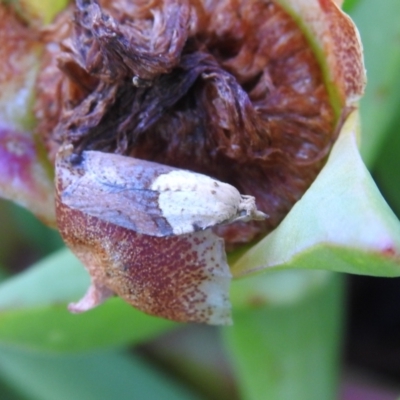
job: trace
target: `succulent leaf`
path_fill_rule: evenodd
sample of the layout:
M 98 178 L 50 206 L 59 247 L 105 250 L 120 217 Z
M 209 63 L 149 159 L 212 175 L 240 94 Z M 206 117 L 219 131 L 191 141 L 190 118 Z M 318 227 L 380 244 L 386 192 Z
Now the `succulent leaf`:
M 363 163 L 358 150 L 357 141 L 359 126 L 358 112 L 354 111 L 347 120 L 325 166 L 304 196 L 292 209 L 276 230 L 267 236 L 239 259 L 231 268 L 235 277 L 270 269 L 300 268 L 319 269 L 379 276 L 400 276 L 400 227 L 399 222 L 384 200 Z

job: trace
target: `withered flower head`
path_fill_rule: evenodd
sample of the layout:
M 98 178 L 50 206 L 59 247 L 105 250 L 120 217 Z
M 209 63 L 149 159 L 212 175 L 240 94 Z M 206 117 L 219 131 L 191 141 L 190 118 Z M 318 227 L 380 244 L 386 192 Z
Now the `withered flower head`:
M 332 0 L 295 1 L 227 0 L 152 0 L 76 0 L 42 35 L 46 45 L 40 74 L 37 81 L 36 130 L 46 144 L 50 159 L 56 164 L 56 207 L 58 227 L 66 242 L 88 268 L 93 283 L 85 298 L 70 308 L 74 311 L 89 309 L 115 293 L 144 311 L 176 320 L 215 323 L 229 323 L 228 287 L 230 278 L 222 237 L 228 249 L 256 240 L 275 228 L 313 181 L 324 164 L 343 120 L 363 91 L 364 75 L 360 45 L 355 27 Z

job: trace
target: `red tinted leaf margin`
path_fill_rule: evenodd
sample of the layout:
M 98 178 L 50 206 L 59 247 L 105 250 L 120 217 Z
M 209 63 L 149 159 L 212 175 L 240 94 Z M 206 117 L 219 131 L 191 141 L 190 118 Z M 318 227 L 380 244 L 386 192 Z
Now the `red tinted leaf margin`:
M 400 276 L 400 223 L 382 197 L 360 157 L 357 145 L 357 133 L 359 129 L 358 111 L 354 111 L 349 117 L 344 125 L 340 136 L 334 147 L 327 163 L 317 178 L 302 198 L 293 208 L 277 229 L 252 248 L 233 265 L 232 271 L 235 277 L 269 269 L 302 268 L 323 269 L 380 276 Z

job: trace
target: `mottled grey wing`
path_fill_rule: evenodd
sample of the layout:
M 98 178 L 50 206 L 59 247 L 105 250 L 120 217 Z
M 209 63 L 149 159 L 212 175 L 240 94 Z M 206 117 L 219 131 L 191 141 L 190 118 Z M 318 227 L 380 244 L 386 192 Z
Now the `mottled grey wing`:
M 172 169 L 172 168 L 154 163 L 113 154 L 91 151 L 87 151 L 82 153 L 82 161 L 76 166 L 70 164 L 65 171 L 66 164 L 57 166 L 64 168 L 63 173 L 57 176 L 64 176 L 65 183 L 60 194 L 61 200 L 65 205 L 106 221 L 146 235 L 157 236 L 167 236 L 172 235 L 172 229 L 166 220 L 162 216 L 158 204 L 158 192 L 148 189 L 155 177 Z

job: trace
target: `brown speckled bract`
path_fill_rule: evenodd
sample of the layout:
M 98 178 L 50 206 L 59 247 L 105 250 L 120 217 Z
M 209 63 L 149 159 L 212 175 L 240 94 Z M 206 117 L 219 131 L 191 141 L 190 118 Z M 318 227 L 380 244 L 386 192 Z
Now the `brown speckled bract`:
M 57 221 L 66 242 L 78 257 L 83 261 L 91 276 L 92 284 L 87 296 L 78 303 L 70 306 L 70 310 L 76 312 L 85 311 L 99 304 L 111 295 L 116 294 L 129 303 L 147 313 L 182 322 L 192 321 L 213 324 L 227 324 L 231 322 L 228 292 L 231 275 L 226 261 L 223 241 L 208 230 L 195 233 L 164 238 L 155 237 L 139 234 L 133 231 L 68 208 L 57 201 Z

